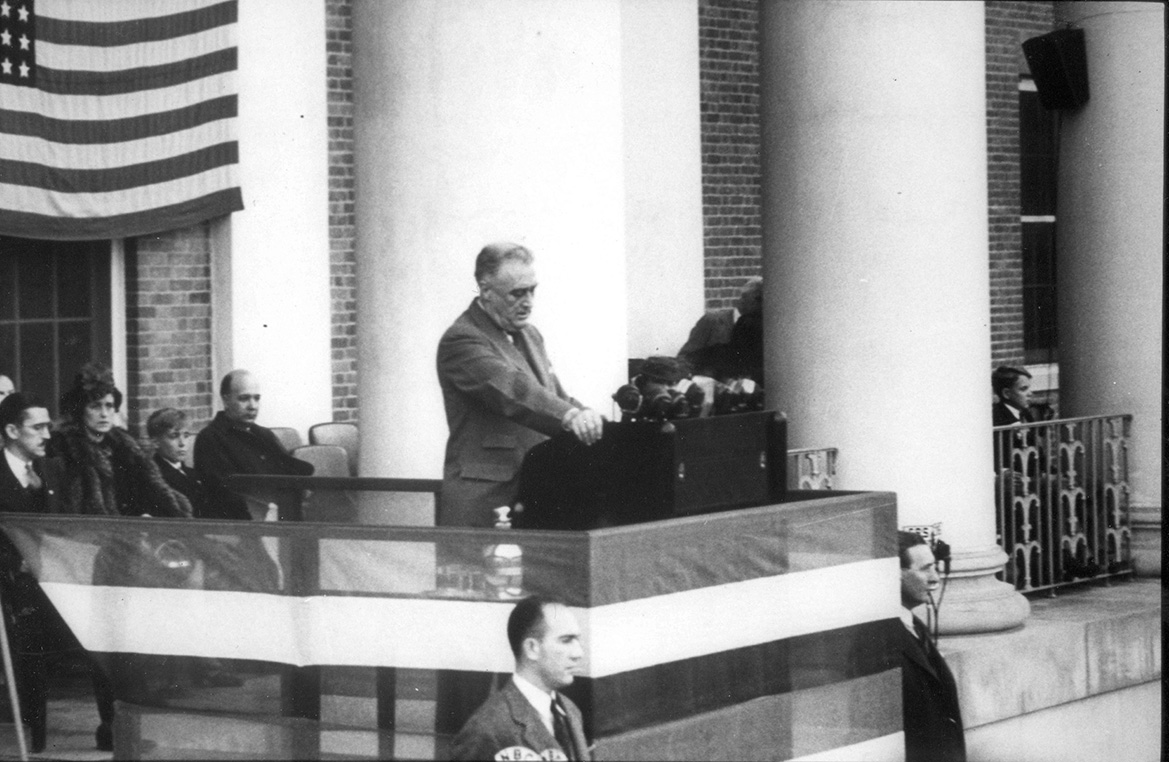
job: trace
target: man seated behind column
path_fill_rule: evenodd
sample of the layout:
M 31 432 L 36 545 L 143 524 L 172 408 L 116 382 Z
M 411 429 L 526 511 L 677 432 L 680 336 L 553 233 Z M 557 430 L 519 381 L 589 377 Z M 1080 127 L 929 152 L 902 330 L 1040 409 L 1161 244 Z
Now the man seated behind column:
M 694 325 L 686 342 L 677 354 L 678 358 L 687 362 L 695 374 L 715 377 L 720 380 L 731 377 L 749 377 L 762 384 L 762 356 L 763 280 L 757 276 L 748 279 L 744 284 L 734 307 L 707 312 Z
M 0 400 L 13 393 L 15 389 L 13 382 L 7 375 L 0 374 Z
M 540 332 L 529 322 L 537 284 L 531 251 L 513 243 L 495 243 L 484 247 L 476 258 L 475 275 L 480 294 L 439 340 L 437 367 L 449 429 L 438 523 L 442 526 L 493 526 L 493 508 L 514 503 L 523 456 L 531 447 L 563 429 L 571 431 L 582 442 L 591 445 L 602 437 L 602 416 L 568 395 L 552 370 Z
M 233 474 L 312 475 L 313 466 L 288 454 L 273 433 L 268 429 L 255 423 L 259 413 L 261 396 L 259 383 L 249 371 L 236 369 L 221 379 L 220 394 L 224 409 L 216 414 L 215 418 L 198 433 L 195 442 L 195 467 L 208 490 L 210 498 L 209 513 L 196 518 L 251 519 L 245 499 L 225 488 L 226 479 Z
M 519 602 L 509 616 L 507 627 L 508 640 L 515 659 L 515 673 L 500 689 L 492 694 L 464 725 L 453 741 L 452 758 L 456 760 L 531 759 L 590 760 L 591 753 L 584 735 L 581 712 L 572 701 L 558 692 L 570 685 L 579 672 L 583 658 L 580 627 L 571 611 L 561 603 L 533 596 Z
M 959 707 L 956 683 L 944 659 L 930 638 L 926 625 L 912 613 L 913 609 L 930 601 L 932 593 L 940 585 L 934 554 L 923 538 L 916 533 L 899 531 L 898 536 L 901 571 L 901 617 L 904 627 L 898 627 L 902 667 L 903 721 L 906 750 L 906 762 L 964 762 L 966 758 L 963 724 Z

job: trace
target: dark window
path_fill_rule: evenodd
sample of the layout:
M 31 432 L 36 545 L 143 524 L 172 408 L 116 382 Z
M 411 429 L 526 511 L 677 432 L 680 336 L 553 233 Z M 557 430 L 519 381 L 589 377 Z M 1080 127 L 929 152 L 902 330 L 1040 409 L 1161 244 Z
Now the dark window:
M 90 360 L 111 362 L 110 303 L 110 245 L 109 241 L 55 242 L 0 237 L 0 373 L 11 377 L 17 389 L 36 393 L 46 401 L 53 416 L 57 415 L 59 397 L 81 365 Z
M 1056 213 L 1055 198 L 1056 176 L 1056 120 L 1053 113 L 1040 106 L 1037 92 L 1022 90 L 1020 94 L 1020 135 L 1021 215 L 1052 215 Z
M 1036 91 L 1020 90 L 1020 177 L 1022 228 L 1024 360 L 1030 364 L 1057 361 L 1055 215 L 1056 207 L 1057 123 L 1054 113 L 1041 107 Z
M 1025 361 L 1030 364 L 1046 363 L 1057 360 L 1056 347 L 1055 223 L 1044 222 L 1022 224 L 1023 284 L 1023 314 Z

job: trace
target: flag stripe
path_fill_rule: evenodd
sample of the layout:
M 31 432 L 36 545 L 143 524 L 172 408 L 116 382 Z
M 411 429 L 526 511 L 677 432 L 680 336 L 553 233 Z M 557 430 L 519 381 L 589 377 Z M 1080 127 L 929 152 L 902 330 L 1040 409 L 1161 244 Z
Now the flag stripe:
M 219 26 L 212 29 L 190 35 L 154 42 L 140 43 L 111 48 L 99 48 L 71 45 L 60 45 L 37 40 L 36 60 L 41 66 L 52 69 L 80 70 L 106 72 L 175 62 L 213 50 L 223 49 L 235 46 L 232 26 Z
M 226 95 L 198 102 L 185 107 L 149 113 L 118 119 L 93 120 L 61 119 L 30 111 L 16 111 L 0 109 L 0 132 L 11 136 L 36 137 L 52 143 L 84 145 L 121 143 L 164 135 L 220 120 L 229 119 L 238 115 L 238 96 Z M 0 143 L 0 154 L 6 158 L 16 158 L 15 151 Z
M 207 7 L 166 16 L 111 22 L 79 21 L 52 17 L 47 10 L 39 10 L 36 21 L 37 38 L 46 42 L 64 45 L 81 45 L 97 47 L 110 47 L 168 39 L 207 30 L 219 26 L 236 23 L 238 14 L 237 0 L 228 0 Z
M 117 216 L 166 206 L 236 186 L 234 165 L 226 165 L 193 175 L 162 183 L 103 193 L 65 193 L 50 191 L 34 193 L 20 186 L 0 184 L 0 209 L 57 217 Z
M 231 48 L 213 52 L 179 62 L 111 72 L 95 72 L 51 69 L 38 65 L 36 73 L 38 88 L 44 92 L 60 95 L 115 95 L 138 91 L 170 87 L 213 75 L 235 70 L 237 66 L 237 49 Z
M 198 102 L 229 95 L 235 91 L 235 72 L 227 72 L 170 87 L 108 96 L 94 95 L 57 95 L 48 99 L 39 91 L 28 88 L 0 85 L 0 106 L 15 111 L 41 113 L 48 117 L 62 119 L 95 120 L 102 121 L 140 116 L 182 108 Z
M 36 0 L 36 10 L 38 15 L 50 16 L 57 19 L 70 19 L 76 21 L 113 22 L 168 16 L 220 4 L 224 0 L 116 0 L 116 2 L 94 2 L 94 0 Z
M 61 169 L 30 162 L 0 160 L 0 176 L 10 183 L 64 193 L 96 193 L 126 190 L 142 186 L 168 182 L 226 165 L 238 163 L 238 142 L 232 141 L 207 147 L 179 155 L 144 163 L 104 169 Z
M 199 150 L 230 142 L 235 135 L 229 123 L 223 119 L 189 130 L 117 144 L 117 150 L 95 151 L 88 145 L 53 143 L 36 138 L 14 137 L 0 142 L 0 162 L 7 161 L 31 163 L 40 169 L 69 172 L 76 170 L 111 170 L 154 162 L 161 156 L 178 156 L 184 151 Z
M 111 237 L 111 230 L 124 237 L 137 236 L 164 230 L 178 229 L 243 209 L 242 195 L 239 188 L 233 187 L 168 205 L 101 217 L 72 218 L 7 210 L 0 204 L 0 231 L 16 237 L 52 240 L 91 240 Z

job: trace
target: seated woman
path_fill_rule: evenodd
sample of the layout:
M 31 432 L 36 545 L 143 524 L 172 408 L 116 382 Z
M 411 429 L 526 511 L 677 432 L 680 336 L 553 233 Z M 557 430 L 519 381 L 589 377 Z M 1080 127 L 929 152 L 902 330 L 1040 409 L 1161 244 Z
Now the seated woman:
M 65 468 L 61 508 L 67 513 L 121 516 L 190 517 L 192 509 L 187 499 L 167 486 L 156 465 L 129 433 L 114 424 L 123 399 L 109 368 L 99 363 L 88 363 L 78 372 L 71 387 L 61 398 L 61 411 L 68 418 L 52 440 Z M 129 654 L 113 654 L 104 662 L 108 676 L 94 665 L 94 688 L 101 722 L 95 734 L 98 749 L 112 750 L 115 691 L 121 699 L 144 693 L 145 685 L 139 664 Z M 115 542 L 99 551 L 94 561 L 94 584 L 133 583 L 134 570 L 127 562 L 134 542 L 125 537 L 126 549 Z
M 66 474 L 63 500 L 65 512 L 104 515 L 190 517 L 191 504 L 180 494 L 168 488 L 157 467 L 128 432 L 115 426 L 115 417 L 121 406 L 123 395 L 116 387 L 110 369 L 99 363 L 87 363 L 78 373 L 72 386 L 61 398 L 61 409 L 68 419 L 53 440 L 56 451 L 65 462 Z

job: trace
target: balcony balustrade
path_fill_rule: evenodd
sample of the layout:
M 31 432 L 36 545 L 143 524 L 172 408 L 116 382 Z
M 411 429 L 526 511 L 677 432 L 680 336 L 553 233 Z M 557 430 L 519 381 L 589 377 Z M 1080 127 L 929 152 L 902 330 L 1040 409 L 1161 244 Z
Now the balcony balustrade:
M 793 490 L 830 490 L 834 488 L 836 469 L 837 448 L 803 448 L 787 450 L 787 488 Z
M 1025 593 L 1044 591 L 1053 596 L 1057 588 L 1082 582 L 1132 574 L 1129 511 L 1128 454 L 1131 414 L 1060 419 L 1023 425 L 997 427 L 993 429 L 996 476 L 996 509 L 998 541 L 1010 559 L 998 577 Z

